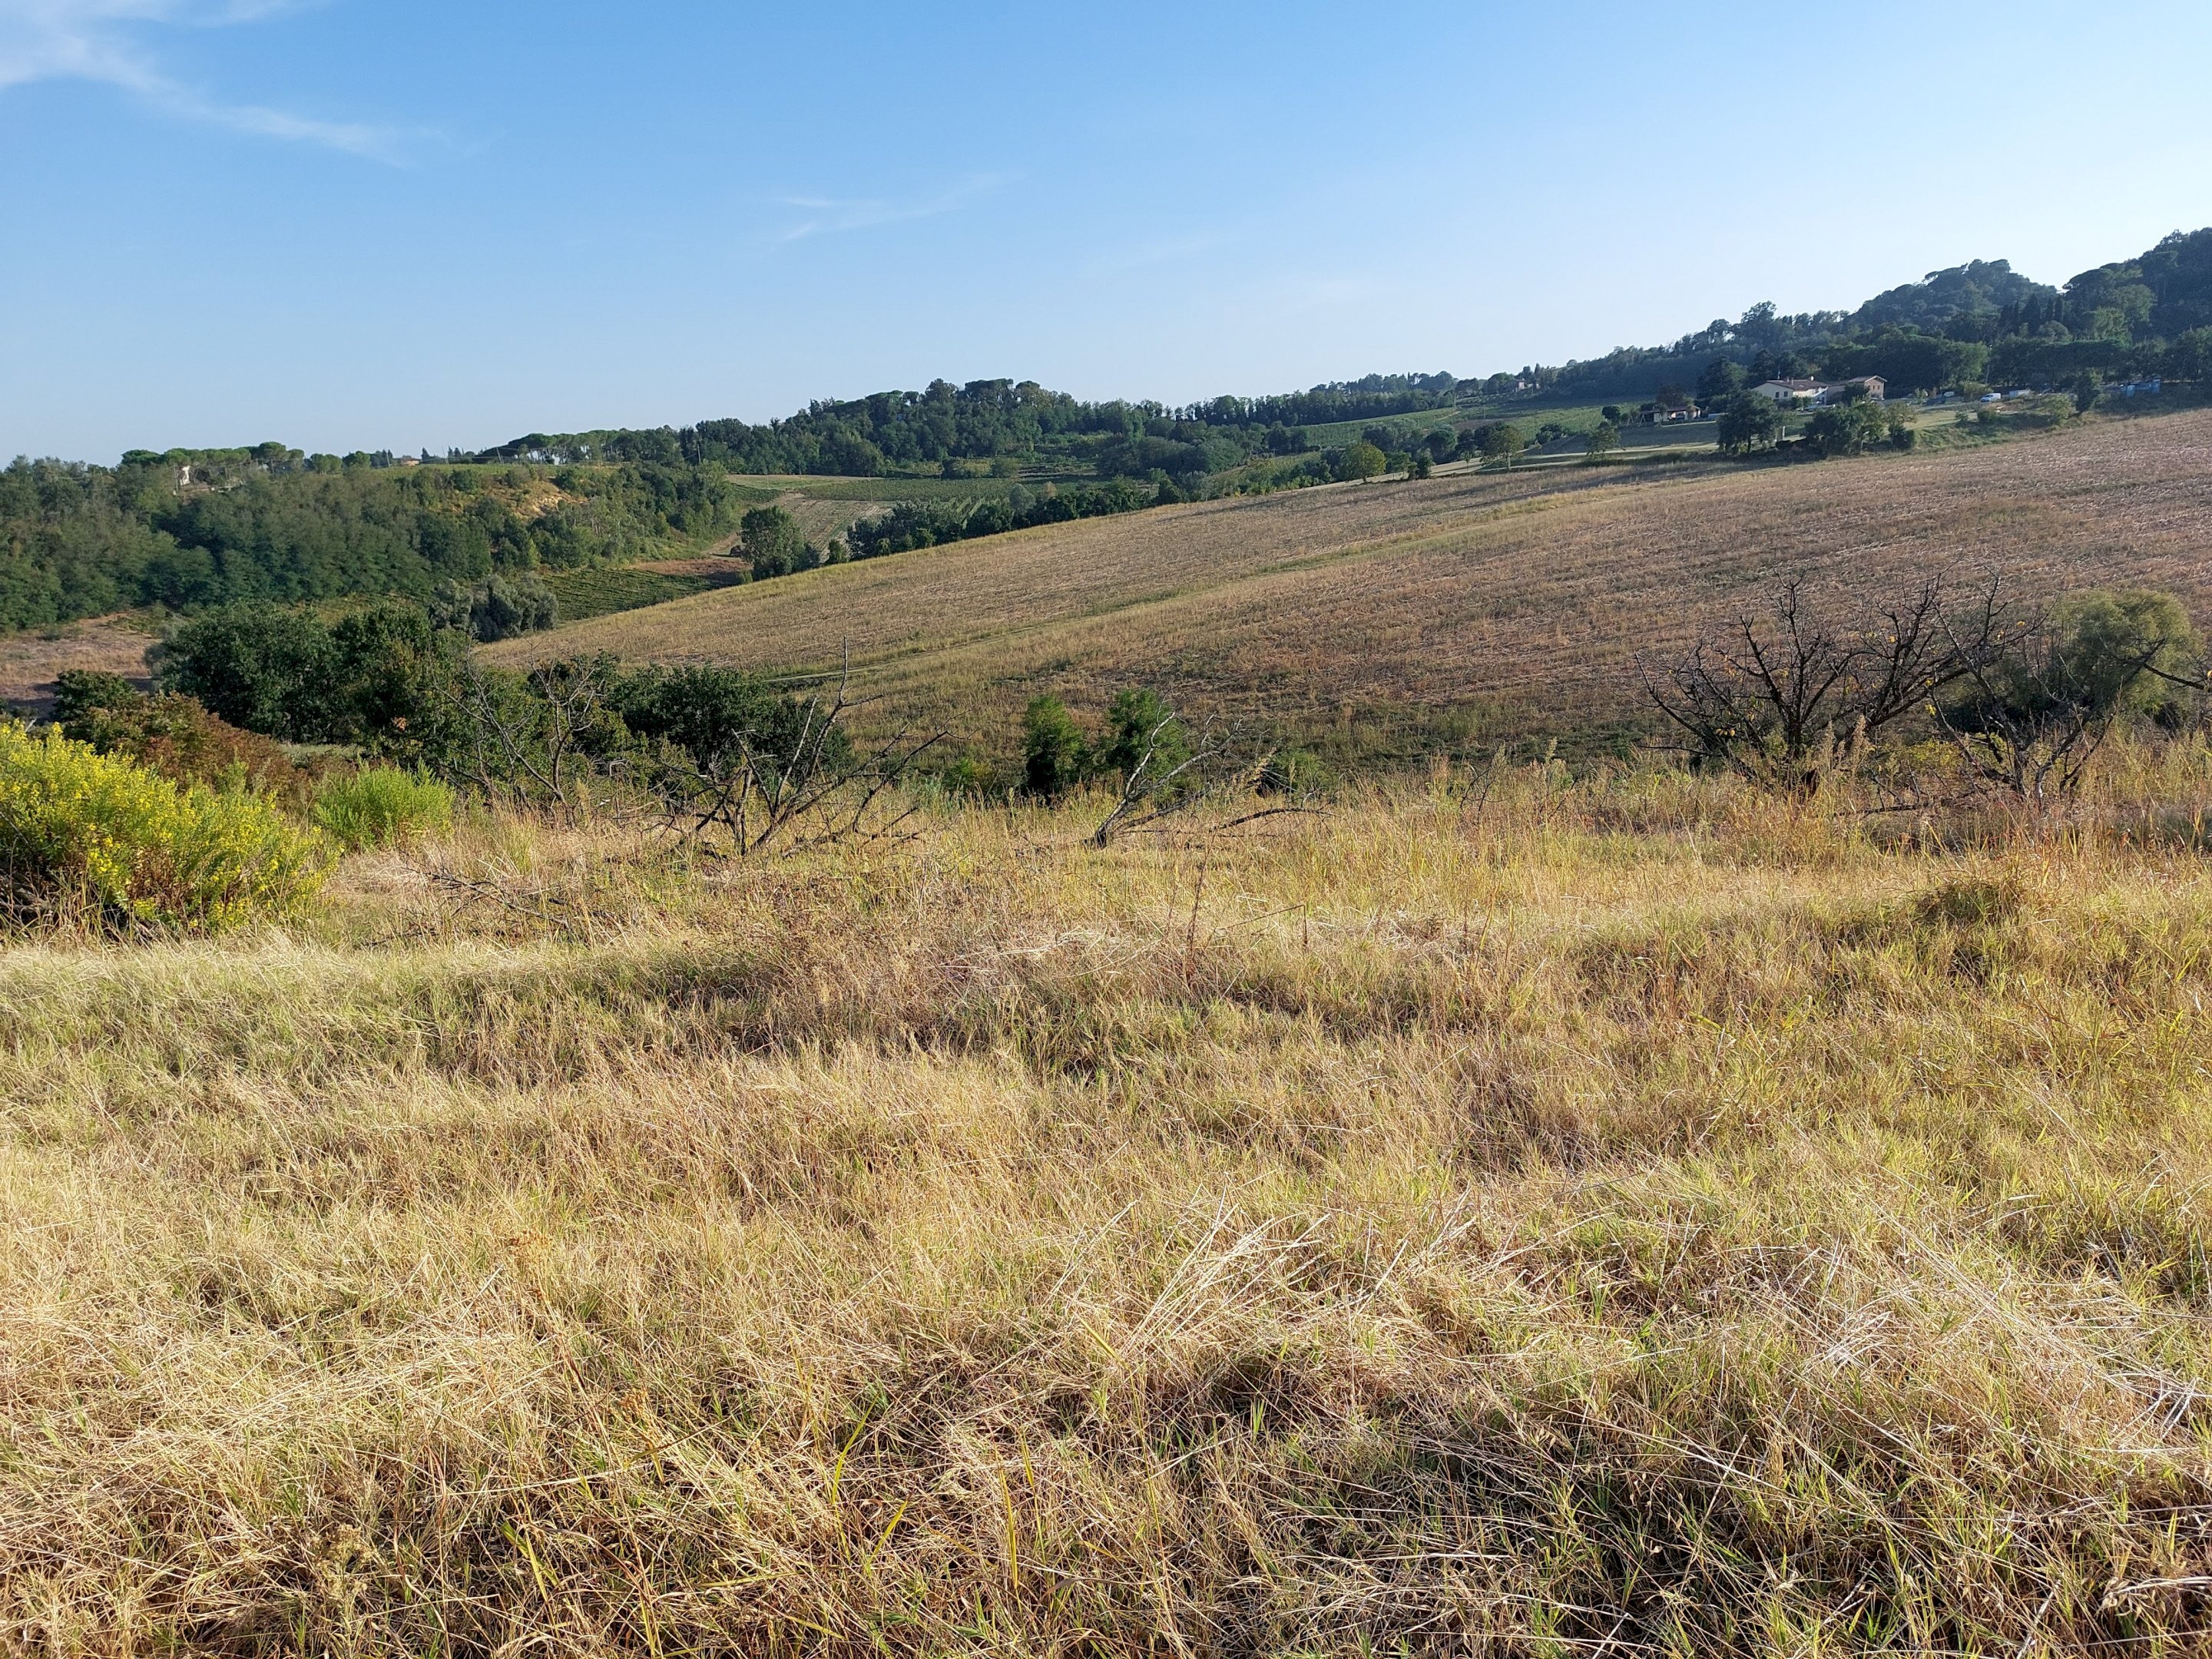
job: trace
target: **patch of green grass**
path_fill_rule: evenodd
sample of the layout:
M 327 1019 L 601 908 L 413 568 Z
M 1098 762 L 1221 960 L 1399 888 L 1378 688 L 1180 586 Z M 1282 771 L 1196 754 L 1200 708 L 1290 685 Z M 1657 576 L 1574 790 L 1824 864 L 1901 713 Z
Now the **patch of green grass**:
M 726 584 L 704 576 L 684 576 L 617 566 L 601 566 L 547 573 L 546 580 L 558 601 L 560 619 L 565 622 L 579 621 L 657 604 L 703 592 Z
M 795 483 L 789 487 L 793 492 L 817 501 L 895 502 L 898 501 L 951 499 L 969 500 L 1006 495 L 1020 480 L 983 477 L 950 479 L 931 477 L 888 477 L 877 478 L 814 480 Z
M 326 779 L 317 791 L 311 812 L 315 823 L 345 850 L 356 851 L 412 842 L 430 832 L 451 826 L 454 804 L 453 790 L 442 781 L 388 767 L 370 767 L 356 772 L 338 774 Z

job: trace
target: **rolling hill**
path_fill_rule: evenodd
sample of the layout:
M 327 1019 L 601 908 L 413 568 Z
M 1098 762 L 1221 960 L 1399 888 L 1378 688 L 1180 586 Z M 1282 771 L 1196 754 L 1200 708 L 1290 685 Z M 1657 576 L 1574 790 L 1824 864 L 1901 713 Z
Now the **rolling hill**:
M 2031 591 L 2131 582 L 2171 588 L 2195 606 L 2212 599 L 2212 412 L 2089 422 L 2002 445 L 1810 465 L 1578 468 L 1343 486 L 1201 503 L 1031 530 L 703 594 L 493 647 L 498 663 L 606 650 L 629 660 L 714 661 L 770 672 L 822 672 L 848 658 L 882 720 L 939 727 L 990 752 L 1010 750 L 1023 702 L 1048 689 L 1091 708 L 1133 682 L 1159 685 L 1193 710 L 1261 717 L 1307 740 L 1369 750 L 1546 732 L 1587 743 L 1642 721 L 1634 664 L 1639 651 L 1668 647 L 1787 574 L 1875 593 L 1932 574 L 1996 568 Z

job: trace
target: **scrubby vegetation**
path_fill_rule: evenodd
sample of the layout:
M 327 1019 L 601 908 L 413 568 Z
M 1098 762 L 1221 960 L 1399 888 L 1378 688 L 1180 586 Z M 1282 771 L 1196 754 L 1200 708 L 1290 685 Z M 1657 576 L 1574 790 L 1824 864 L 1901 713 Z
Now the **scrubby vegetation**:
M 609 653 L 630 662 L 712 660 L 762 673 L 833 672 L 845 661 L 876 702 L 865 720 L 946 733 L 1006 770 L 1019 766 L 1022 710 L 1042 694 L 1093 714 L 1129 684 L 1152 684 L 1192 719 L 1275 722 L 1279 735 L 1348 769 L 1474 756 L 1516 736 L 1558 737 L 1571 754 L 1611 749 L 1647 723 L 1637 656 L 1684 647 L 1717 619 L 1763 599 L 1781 573 L 1873 598 L 1912 590 L 1930 575 L 1998 568 L 2034 599 L 2071 589 L 2149 587 L 2176 593 L 2199 616 L 2212 616 L 2212 506 L 2200 483 L 2212 459 L 2212 416 L 2185 410 L 2145 420 L 2057 423 L 2039 437 L 1992 449 L 1923 447 L 1815 465 L 1520 468 L 1443 476 L 1429 484 L 1295 492 L 1052 526 L 996 544 L 970 542 L 838 568 L 815 580 L 746 586 L 487 648 L 487 660 L 517 667 L 550 655 Z
M 511 638 L 552 628 L 559 619 L 559 605 L 555 592 L 538 574 L 525 570 L 510 574 L 495 574 L 469 586 L 450 581 L 441 585 L 428 607 L 433 625 L 450 629 L 481 643 Z
M 205 784 L 231 793 L 253 791 L 297 803 L 313 782 L 313 775 L 279 743 L 266 736 L 226 723 L 191 696 L 175 693 L 148 696 L 112 674 L 75 672 L 62 675 L 53 718 L 64 735 L 104 753 L 134 760 L 179 784 Z
M 1698 1655 L 2187 1645 L 2206 1625 L 2212 1472 L 2198 1417 L 2212 1357 L 2197 1334 L 2212 1171 L 2203 823 L 2212 793 L 2203 650 L 2178 600 L 2140 591 L 2017 599 L 1997 579 L 1890 596 L 1783 587 L 1650 683 L 1689 753 L 1571 769 L 1546 745 L 1316 797 L 1310 756 L 1251 750 L 1137 688 L 1090 712 L 1040 699 L 1024 722 L 1024 789 L 970 805 L 916 765 L 930 744 L 856 741 L 845 688 L 575 659 L 501 675 L 380 624 L 245 653 L 241 616 L 214 617 L 178 666 L 282 726 L 328 717 L 331 685 L 429 688 L 448 784 L 374 765 L 325 776 L 307 811 L 354 859 L 313 913 L 321 845 L 258 786 L 186 787 L 62 736 L 0 727 L 0 836 L 20 902 L 0 970 L 0 1355 L 12 1379 L 0 1486 L 0 1640 L 33 1650 L 761 1652 L 1547 1650 L 1583 1645 Z M 228 951 L 150 939 L 125 951 L 65 928 L 72 895 L 116 924 L 179 933 L 268 915 L 289 928 Z M 86 675 L 65 687 L 64 716 L 96 732 L 152 730 L 186 703 Z M 1975 762 L 1997 730 L 2066 756 L 2040 795 Z

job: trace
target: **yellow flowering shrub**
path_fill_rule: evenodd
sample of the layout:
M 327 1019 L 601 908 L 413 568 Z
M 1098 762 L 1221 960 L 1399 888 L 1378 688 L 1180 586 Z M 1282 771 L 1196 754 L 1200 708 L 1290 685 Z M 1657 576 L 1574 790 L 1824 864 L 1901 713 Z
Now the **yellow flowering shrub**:
M 18 723 L 0 722 L 0 898 L 20 919 L 56 915 L 80 906 L 108 923 L 208 931 L 297 913 L 317 892 L 329 866 L 328 845 L 317 831 L 294 823 L 264 797 L 176 784 L 131 760 L 104 755 L 53 730 L 35 737 Z

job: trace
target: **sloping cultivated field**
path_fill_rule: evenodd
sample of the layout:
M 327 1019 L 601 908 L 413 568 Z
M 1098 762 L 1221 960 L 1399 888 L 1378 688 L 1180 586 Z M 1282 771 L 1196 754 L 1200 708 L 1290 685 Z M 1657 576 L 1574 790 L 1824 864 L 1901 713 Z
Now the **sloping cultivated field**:
M 1088 847 L 1096 801 L 1053 813 L 948 812 L 906 847 L 696 866 L 625 831 L 483 820 L 420 852 L 351 860 L 320 923 L 227 944 L 16 941 L 0 955 L 0 1650 L 11 1654 L 2145 1654 L 2203 1651 L 2212 1587 L 2212 884 L 2188 842 L 2212 797 L 2203 744 L 2178 739 L 2085 837 L 1948 852 L 1887 849 L 1838 817 L 1670 775 L 1513 770 L 1263 822 Z M 1647 522 L 1722 482 L 1628 487 Z
M 1010 746 L 1022 703 L 1045 689 L 1094 708 L 1133 682 L 1160 685 L 1193 710 L 1258 715 L 1310 733 L 1346 720 L 1419 722 L 1458 709 L 1494 734 L 1588 733 L 1641 719 L 1635 655 L 1682 644 L 1705 624 L 1790 574 L 1879 596 L 1932 574 L 2000 570 L 2027 592 L 2116 582 L 2164 586 L 2198 607 L 2212 595 L 2212 412 L 2095 422 L 1994 447 L 1792 465 L 1573 469 L 1354 485 L 1194 505 L 1025 532 L 697 597 L 501 646 L 494 657 L 514 664 L 555 652 L 610 650 L 631 659 L 710 660 L 793 672 L 831 667 L 848 649 L 866 689 L 885 694 L 879 718 L 937 727 L 1000 750 Z

